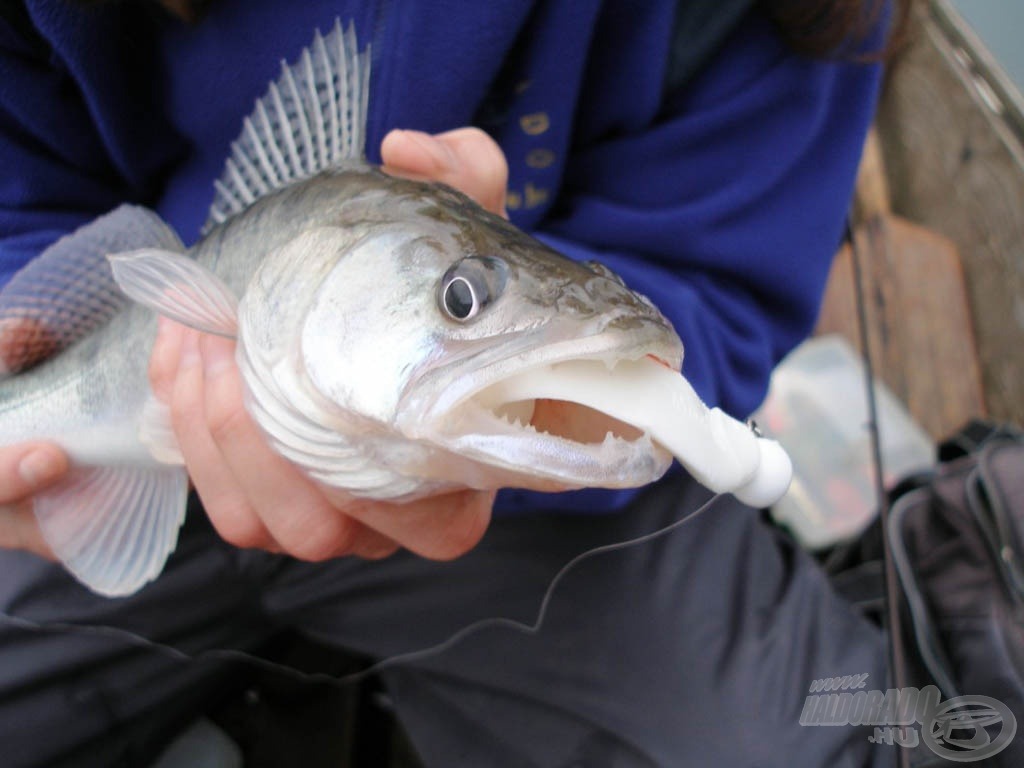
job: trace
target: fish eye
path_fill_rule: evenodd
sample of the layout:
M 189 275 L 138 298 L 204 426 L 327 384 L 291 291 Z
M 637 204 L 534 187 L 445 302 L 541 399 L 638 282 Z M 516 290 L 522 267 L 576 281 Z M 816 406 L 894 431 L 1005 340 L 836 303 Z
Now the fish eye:
M 439 306 L 448 317 L 458 322 L 465 322 L 474 318 L 483 310 L 499 298 L 504 289 L 507 276 L 507 266 L 503 260 L 492 257 L 482 257 L 472 256 L 458 261 L 447 270 L 440 283 L 439 298 Z
M 444 291 L 443 304 L 444 308 L 453 319 L 460 320 L 467 320 L 474 316 L 480 309 L 480 301 L 470 282 L 465 277 L 457 276 L 449 281 Z

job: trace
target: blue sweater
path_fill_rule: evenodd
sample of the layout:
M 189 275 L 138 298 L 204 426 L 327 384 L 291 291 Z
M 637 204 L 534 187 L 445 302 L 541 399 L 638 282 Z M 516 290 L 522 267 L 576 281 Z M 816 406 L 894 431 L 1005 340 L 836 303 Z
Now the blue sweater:
M 684 372 L 704 399 L 742 418 L 762 400 L 772 366 L 808 333 L 815 319 L 830 261 L 838 243 L 863 139 L 874 108 L 879 80 L 877 65 L 808 60 L 787 50 L 758 10 L 744 11 L 692 76 L 681 77 L 676 3 L 615 0 L 405 0 L 276 2 L 272 0 L 215 0 L 202 22 L 190 27 L 148 3 L 116 3 L 87 8 L 63 0 L 26 0 L 23 10 L 0 13 L 0 284 L 57 237 L 127 200 L 154 207 L 190 244 L 198 235 L 231 142 L 284 59 L 293 61 L 317 27 L 326 32 L 337 18 L 354 21 L 359 40 L 374 46 L 367 152 L 374 161 L 382 136 L 395 126 L 434 132 L 469 124 L 481 125 L 499 141 L 510 162 L 509 207 L 512 220 L 574 258 L 599 258 L 654 301 L 673 322 L 686 347 Z M 504 494 L 498 508 L 615 507 L 630 493 L 581 492 L 569 495 Z

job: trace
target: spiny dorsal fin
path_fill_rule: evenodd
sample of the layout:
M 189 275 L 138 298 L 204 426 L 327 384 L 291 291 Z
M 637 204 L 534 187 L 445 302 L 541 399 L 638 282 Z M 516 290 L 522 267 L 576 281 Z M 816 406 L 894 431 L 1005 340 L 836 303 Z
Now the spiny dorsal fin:
M 255 106 L 253 113 L 243 121 L 243 132 L 233 144 L 221 178 L 215 182 L 215 195 L 203 233 L 243 210 L 266 194 L 296 181 L 307 178 L 341 161 L 363 159 L 370 67 L 370 47 L 359 53 L 353 24 L 343 31 L 339 20 L 326 38 L 316 32 L 312 43 L 292 66 L 282 61 L 282 73 Z

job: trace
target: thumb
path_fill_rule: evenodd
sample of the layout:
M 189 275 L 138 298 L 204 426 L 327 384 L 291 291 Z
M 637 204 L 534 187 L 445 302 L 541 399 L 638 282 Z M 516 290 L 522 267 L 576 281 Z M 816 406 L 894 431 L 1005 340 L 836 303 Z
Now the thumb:
M 56 445 L 36 442 L 0 448 L 0 503 L 17 502 L 48 486 L 68 470 L 68 458 Z
M 384 138 L 381 148 L 384 170 L 395 175 L 444 183 L 466 194 L 487 210 L 507 217 L 505 209 L 505 197 L 508 178 L 508 166 L 502 150 L 490 136 L 478 128 L 466 127 L 435 135 L 409 130 L 393 130 Z
M 56 446 L 39 443 L 0 448 L 0 547 L 25 549 L 53 560 L 53 554 L 43 538 L 32 510 L 31 496 L 54 481 L 66 471 L 68 466 L 67 458 Z

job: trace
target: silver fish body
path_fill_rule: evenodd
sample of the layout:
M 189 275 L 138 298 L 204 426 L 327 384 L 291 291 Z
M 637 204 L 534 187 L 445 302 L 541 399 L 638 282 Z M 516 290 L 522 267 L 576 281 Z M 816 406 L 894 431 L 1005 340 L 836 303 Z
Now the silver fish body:
M 448 187 L 386 176 L 367 165 L 351 163 L 270 194 L 210 232 L 187 254 L 239 295 L 238 357 L 246 383 L 249 408 L 279 450 L 325 484 L 374 498 L 404 498 L 455 486 L 556 488 L 641 485 L 658 477 L 668 466 L 670 455 L 643 439 L 581 444 L 504 420 L 515 404 L 477 402 L 474 397 L 505 376 L 567 360 L 588 359 L 609 367 L 622 360 L 652 356 L 677 369 L 681 363 L 682 343 L 659 311 L 606 270 L 570 261 Z M 154 460 L 147 439 L 139 437 L 148 390 L 145 372 L 155 330 L 152 312 L 131 303 L 109 323 L 48 363 L 0 385 L 0 444 L 43 438 L 57 440 L 81 464 L 143 463 Z M 483 257 L 503 270 L 501 292 L 469 322 L 446 316 L 440 293 L 444 276 L 464 261 Z M 521 421 L 529 421 L 530 404 L 520 405 Z
M 105 324 L 57 356 L 34 368 L 0 382 L 0 445 L 10 445 L 29 440 L 44 439 L 55 441 L 66 449 L 74 463 L 81 465 L 149 465 L 155 461 L 138 439 L 139 421 L 149 392 L 146 363 L 155 336 L 156 318 L 146 307 L 129 304 Z

